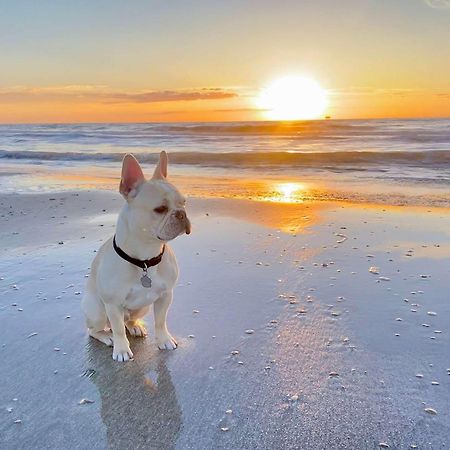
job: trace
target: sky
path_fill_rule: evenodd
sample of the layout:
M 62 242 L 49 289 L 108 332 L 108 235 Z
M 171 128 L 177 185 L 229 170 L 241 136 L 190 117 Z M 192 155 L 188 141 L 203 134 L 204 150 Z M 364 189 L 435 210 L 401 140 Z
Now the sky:
M 450 117 L 450 0 L 158 0 L 108 1 L 100 0 L 20 1 L 0 0 L 0 123 L 36 122 L 105 122 L 265 120 L 266 116 L 257 101 L 262 90 L 273 81 L 286 76 L 304 76 L 315 80 L 327 92 L 328 104 L 323 114 L 337 119 L 385 117 Z

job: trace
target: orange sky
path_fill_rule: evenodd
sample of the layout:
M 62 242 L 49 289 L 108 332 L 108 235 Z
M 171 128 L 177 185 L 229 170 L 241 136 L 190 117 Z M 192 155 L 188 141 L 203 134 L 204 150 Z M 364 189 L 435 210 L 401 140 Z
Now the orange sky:
M 174 99 L 164 101 L 164 92 L 136 93 L 130 98 L 117 99 L 114 94 L 78 87 L 49 88 L 41 92 L 31 92 L 27 89 L 17 89 L 14 95 L 8 94 L 10 98 L 0 91 L 0 100 L 2 107 L 0 114 L 0 121 L 7 123 L 48 122 L 113 122 L 117 121 L 130 122 L 159 121 L 220 121 L 265 120 L 264 110 L 257 107 L 256 99 L 259 91 L 251 92 L 244 89 L 225 89 L 210 91 L 185 90 L 172 93 Z M 348 91 L 327 91 L 329 104 L 324 114 L 336 118 L 426 117 L 450 117 L 450 94 L 444 91 L 356 89 Z M 140 96 L 148 97 L 153 95 L 155 99 L 151 100 L 139 99 Z M 178 96 L 183 98 L 184 93 L 188 93 L 185 100 L 177 100 Z M 213 92 L 211 96 L 204 95 L 204 92 Z
M 261 0 L 257 3 L 236 1 L 159 2 L 136 0 L 131 6 L 115 1 L 98 0 L 90 5 L 44 0 L 40 2 L 11 2 L 4 7 L 0 16 L 0 38 L 2 42 L 2 69 L 0 73 L 0 123 L 30 122 L 222 121 L 263 120 L 267 117 L 256 101 L 262 89 L 277 78 L 292 75 L 306 76 L 316 80 L 328 94 L 328 107 L 322 114 L 337 118 L 424 117 L 450 117 L 450 0 L 353 0 L 310 2 Z

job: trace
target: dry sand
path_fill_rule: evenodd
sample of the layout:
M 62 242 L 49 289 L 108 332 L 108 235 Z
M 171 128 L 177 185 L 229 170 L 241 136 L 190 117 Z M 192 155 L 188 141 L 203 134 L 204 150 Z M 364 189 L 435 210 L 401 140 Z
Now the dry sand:
M 0 449 L 15 449 L 340 449 L 411 448 L 450 449 L 450 308 L 448 282 L 450 273 L 450 215 L 448 211 L 321 203 L 290 205 L 233 200 L 192 199 L 189 204 L 195 232 L 173 242 L 182 272 L 169 315 L 169 326 L 181 345 L 173 352 L 158 351 L 151 337 L 131 340 L 135 361 L 118 364 L 111 359 L 111 349 L 87 338 L 79 304 L 94 251 L 113 233 L 116 214 L 122 202 L 118 193 L 82 191 L 46 194 L 2 195 L 0 201 L 2 256 L 0 266 Z

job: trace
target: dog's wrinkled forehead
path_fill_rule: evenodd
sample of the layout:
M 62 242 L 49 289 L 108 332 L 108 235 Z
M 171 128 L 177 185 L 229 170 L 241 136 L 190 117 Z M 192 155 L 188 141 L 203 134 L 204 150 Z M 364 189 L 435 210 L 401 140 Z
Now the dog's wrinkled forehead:
M 142 185 L 137 196 L 140 202 L 144 202 L 152 206 L 159 206 L 163 204 L 171 208 L 178 208 L 184 206 L 185 202 L 184 196 L 178 191 L 174 185 L 166 181 L 154 181 L 150 180 Z

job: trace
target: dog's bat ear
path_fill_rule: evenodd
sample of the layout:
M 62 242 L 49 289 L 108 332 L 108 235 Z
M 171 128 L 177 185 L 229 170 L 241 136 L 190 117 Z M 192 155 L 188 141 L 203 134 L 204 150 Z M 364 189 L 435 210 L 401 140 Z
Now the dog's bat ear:
M 168 157 L 166 152 L 162 151 L 160 154 L 158 165 L 156 167 L 153 175 L 153 179 L 163 179 L 167 178 Z
M 137 192 L 136 189 L 145 179 L 143 172 L 138 162 L 135 157 L 131 154 L 126 154 L 123 160 L 122 165 L 122 172 L 119 190 L 126 200 L 135 196 Z

